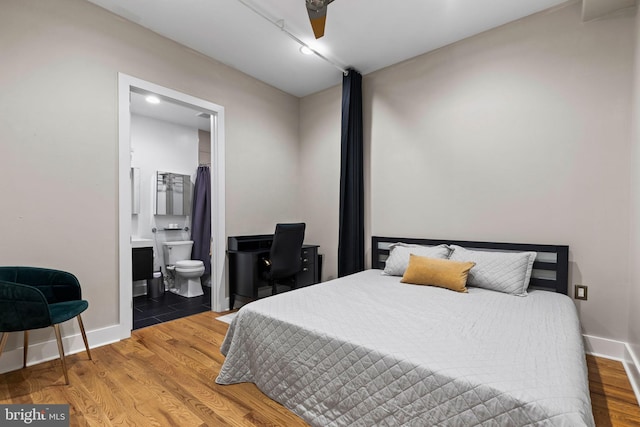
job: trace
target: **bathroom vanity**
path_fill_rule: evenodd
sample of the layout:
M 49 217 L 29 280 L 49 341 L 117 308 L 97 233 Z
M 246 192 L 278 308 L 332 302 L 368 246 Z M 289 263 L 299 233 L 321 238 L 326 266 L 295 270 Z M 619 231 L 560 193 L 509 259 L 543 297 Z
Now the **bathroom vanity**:
M 147 280 L 153 278 L 153 240 L 149 239 L 131 239 L 132 249 L 132 281 L 141 280 Z

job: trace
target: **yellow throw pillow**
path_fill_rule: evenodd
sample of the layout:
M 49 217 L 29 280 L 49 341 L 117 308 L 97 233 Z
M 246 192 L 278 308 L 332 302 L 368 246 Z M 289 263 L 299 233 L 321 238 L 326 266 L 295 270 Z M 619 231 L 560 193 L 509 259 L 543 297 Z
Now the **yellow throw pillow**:
M 400 282 L 414 284 L 436 286 L 445 288 L 459 292 L 467 292 L 466 283 L 469 270 L 476 264 L 473 262 L 464 262 L 432 258 L 410 254 L 409 264 Z

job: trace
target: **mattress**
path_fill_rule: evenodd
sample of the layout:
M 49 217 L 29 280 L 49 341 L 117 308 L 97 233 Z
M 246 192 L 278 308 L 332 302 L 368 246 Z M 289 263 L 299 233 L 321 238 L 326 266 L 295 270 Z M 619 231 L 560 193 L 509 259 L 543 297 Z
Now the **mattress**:
M 230 326 L 221 348 L 226 359 L 216 380 L 220 384 L 253 382 L 267 395 L 315 426 L 371 425 L 444 426 L 593 426 L 585 356 L 575 305 L 567 296 L 546 291 L 531 291 L 526 298 L 471 287 L 466 294 L 439 288 L 399 283 L 399 277 L 381 275 L 381 270 L 369 270 L 357 274 L 256 301 L 241 308 Z

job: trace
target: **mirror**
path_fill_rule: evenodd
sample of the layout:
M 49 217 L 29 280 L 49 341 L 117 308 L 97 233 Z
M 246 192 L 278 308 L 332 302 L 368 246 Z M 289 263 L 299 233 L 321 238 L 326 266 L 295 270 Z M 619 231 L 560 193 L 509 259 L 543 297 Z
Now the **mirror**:
M 180 215 L 184 216 L 189 215 L 191 206 L 191 183 L 190 176 L 167 172 L 158 171 L 156 185 L 156 215 Z

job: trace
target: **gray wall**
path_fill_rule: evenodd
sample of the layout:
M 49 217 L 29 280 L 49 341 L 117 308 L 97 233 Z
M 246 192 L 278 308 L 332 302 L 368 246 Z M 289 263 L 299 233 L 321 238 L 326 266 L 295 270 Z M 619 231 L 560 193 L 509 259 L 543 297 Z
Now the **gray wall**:
M 629 301 L 629 333 L 628 342 L 636 358 L 640 357 L 640 272 L 638 268 L 640 257 L 640 13 L 636 12 L 636 30 L 635 37 L 636 41 L 635 68 L 635 78 L 633 96 L 632 120 L 633 126 L 632 153 L 631 158 L 633 171 L 632 178 L 631 197 L 632 201 L 631 210 L 630 253 L 630 283 L 631 289 Z M 640 366 L 637 366 L 637 375 L 640 373 Z M 636 379 L 636 385 L 640 380 L 640 374 Z
M 628 10 L 583 24 L 579 2 L 554 11 L 538 14 L 365 76 L 363 83 L 367 183 L 366 200 L 368 229 L 371 234 L 496 241 L 570 244 L 571 282 L 589 285 L 589 301 L 576 301 L 585 334 L 626 340 L 629 317 L 628 245 L 629 240 L 631 92 L 633 73 L 635 10 Z M 301 124 L 316 120 L 318 131 L 302 133 L 302 168 L 312 168 L 315 182 L 337 182 L 333 166 L 323 170 L 317 166 L 316 152 L 323 154 L 323 164 L 331 165 L 339 162 L 339 118 L 332 109 L 339 103 L 340 90 L 332 89 L 301 100 Z M 315 217 L 310 229 L 325 227 L 324 248 L 337 248 L 337 214 L 320 214 L 317 203 L 303 203 L 303 217 Z M 337 213 L 337 184 L 332 192 L 322 192 L 323 200 Z M 335 276 L 335 261 L 328 261 L 325 274 Z
M 121 72 L 225 106 L 226 128 L 226 213 L 227 234 L 267 233 L 281 220 L 297 220 L 297 201 L 299 100 L 215 61 L 207 58 L 82 0 L 3 0 L 0 15 L 0 57 L 2 61 L 0 76 L 0 192 L 2 196 L 0 260 L 3 265 L 35 265 L 64 269 L 78 275 L 83 287 L 83 295 L 91 303 L 84 320 L 87 330 L 95 330 L 118 322 L 118 128 L 117 75 Z M 33 343 L 51 336 L 51 331 L 44 330 L 33 336 Z M 22 345 L 17 333 L 12 335 L 7 349 Z M 75 321 L 63 324 L 66 335 L 76 330 Z
M 301 144 L 300 167 L 300 181 L 304 184 L 300 187 L 301 215 L 307 222 L 306 241 L 320 245 L 320 253 L 324 254 L 322 271 L 323 281 L 337 277 L 338 225 L 340 173 L 341 127 L 341 102 L 342 90 L 340 85 L 315 94 L 301 99 L 300 106 L 300 136 Z

